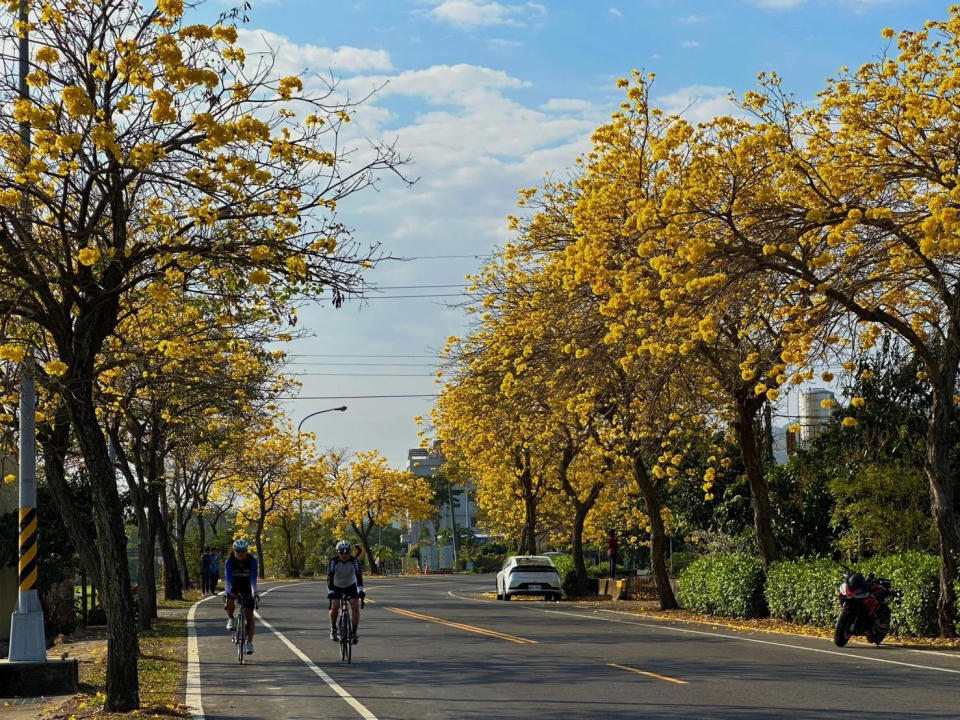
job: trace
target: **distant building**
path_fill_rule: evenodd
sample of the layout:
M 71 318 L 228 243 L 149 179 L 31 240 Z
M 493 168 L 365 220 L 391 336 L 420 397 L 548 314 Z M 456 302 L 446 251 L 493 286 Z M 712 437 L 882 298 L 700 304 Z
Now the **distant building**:
M 806 446 L 819 435 L 823 426 L 827 424 L 833 411 L 833 407 L 822 407 L 823 400 L 835 400 L 835 395 L 832 391 L 821 388 L 814 388 L 808 391 L 801 392 L 799 398 L 800 434 L 799 438 L 801 446 Z
M 438 525 L 431 521 L 405 522 L 400 542 L 413 545 L 425 539 L 430 541 L 436 547 L 436 534 L 454 524 L 458 530 L 465 528 L 477 533 L 477 521 L 475 497 L 475 487 L 469 482 L 466 487 L 453 486 L 449 489 L 447 498 L 440 498 L 441 505 Z M 435 475 L 446 461 L 438 441 L 428 449 L 416 448 L 408 450 L 408 471 L 425 479 Z M 435 561 L 440 567 L 450 567 L 452 560 L 452 546 L 446 553 L 444 548 L 436 548 Z

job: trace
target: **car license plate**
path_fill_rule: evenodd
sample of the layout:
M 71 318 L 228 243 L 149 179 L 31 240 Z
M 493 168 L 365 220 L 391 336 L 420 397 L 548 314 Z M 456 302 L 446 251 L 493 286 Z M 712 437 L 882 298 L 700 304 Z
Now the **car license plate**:
M 541 585 L 537 584 L 532 584 L 528 586 L 530 590 L 541 590 Z

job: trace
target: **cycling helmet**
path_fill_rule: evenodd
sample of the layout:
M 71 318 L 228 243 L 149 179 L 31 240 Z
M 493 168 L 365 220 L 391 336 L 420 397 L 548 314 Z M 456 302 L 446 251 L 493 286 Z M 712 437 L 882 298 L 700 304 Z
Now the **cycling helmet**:
M 234 541 L 233 546 L 234 551 L 248 551 L 248 544 L 247 540 L 241 538 Z
M 350 553 L 352 549 L 352 545 L 349 541 L 345 540 L 340 540 L 336 545 L 336 553 Z

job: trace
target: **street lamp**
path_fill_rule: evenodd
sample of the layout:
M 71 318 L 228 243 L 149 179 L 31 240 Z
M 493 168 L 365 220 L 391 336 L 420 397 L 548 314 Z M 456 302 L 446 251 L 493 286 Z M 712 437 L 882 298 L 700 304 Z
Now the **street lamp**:
M 304 422 L 310 418 L 320 414 L 335 411 L 343 412 L 347 410 L 347 405 L 320 410 L 309 414 L 300 421 L 297 428 L 298 463 L 302 465 L 301 434 L 301 429 Z M 298 545 L 302 546 L 302 529 L 303 513 L 302 490 L 302 467 L 301 470 L 301 476 L 298 480 L 299 510 L 298 527 Z

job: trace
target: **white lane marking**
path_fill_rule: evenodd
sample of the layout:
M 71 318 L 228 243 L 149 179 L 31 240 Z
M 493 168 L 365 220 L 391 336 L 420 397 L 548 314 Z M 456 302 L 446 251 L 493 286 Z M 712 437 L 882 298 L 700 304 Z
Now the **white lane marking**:
M 890 647 L 895 647 L 898 649 L 905 649 L 915 653 L 926 654 L 931 654 L 945 657 L 949 657 L 955 660 L 960 660 L 960 653 L 950 653 L 938 651 L 916 649 L 897 646 L 887 646 Z
M 742 641 L 788 648 L 811 652 L 834 655 L 845 658 L 862 660 L 953 674 L 960 674 L 960 670 L 928 666 L 880 658 L 871 657 L 819 648 L 813 648 L 805 646 L 713 632 L 674 627 L 666 624 L 637 622 L 564 611 L 549 610 L 537 608 L 526 608 L 529 610 L 604 622 L 611 622 L 655 629 Z M 448 595 L 464 600 L 479 602 L 494 602 L 487 600 L 478 600 L 458 595 L 452 591 L 448 591 Z M 602 610 L 605 612 L 629 615 L 621 611 Z M 523 607 L 519 602 L 515 607 Z
M 377 720 L 376 716 L 346 691 L 331 677 L 321 669 L 305 654 L 279 631 L 271 625 L 258 612 L 254 613 L 261 624 L 276 635 L 281 641 L 319 677 L 360 715 L 365 720 Z
M 185 703 L 195 720 L 204 720 L 204 714 L 202 704 L 202 688 L 201 684 L 198 642 L 195 625 L 195 615 L 198 605 L 217 596 L 207 596 L 196 602 L 189 609 L 187 618 L 188 634 L 188 646 L 187 650 L 188 660 L 185 697 Z

